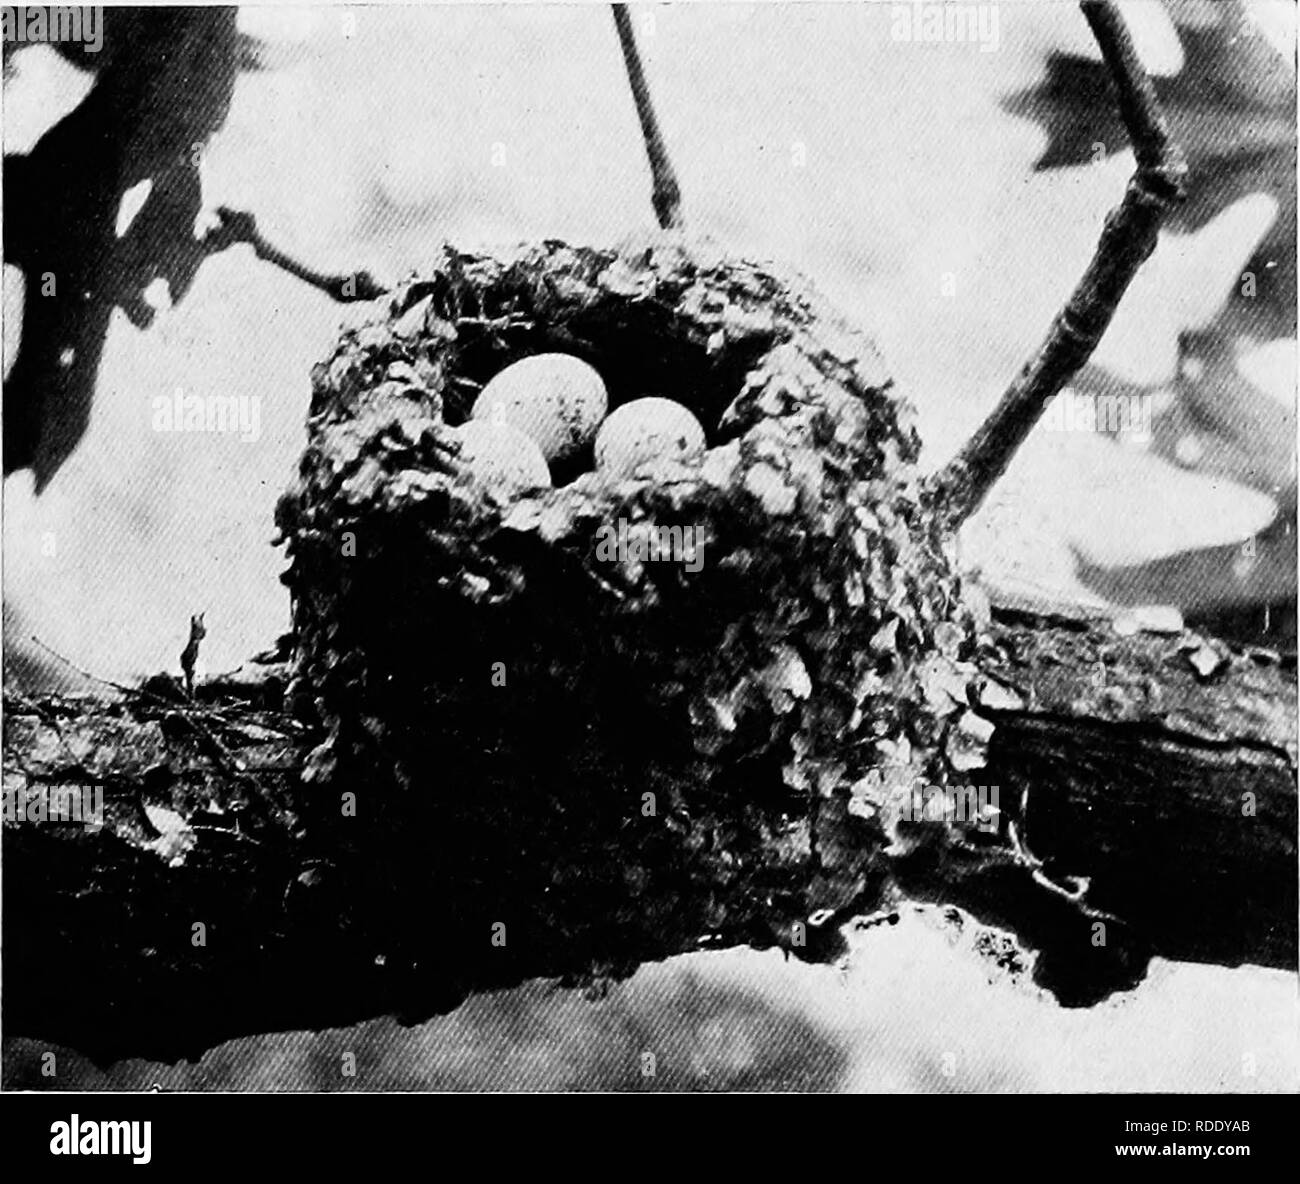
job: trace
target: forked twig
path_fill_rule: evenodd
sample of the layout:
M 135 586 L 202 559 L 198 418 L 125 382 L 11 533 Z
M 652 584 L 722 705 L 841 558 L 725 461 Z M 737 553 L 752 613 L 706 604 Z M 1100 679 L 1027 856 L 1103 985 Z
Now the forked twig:
M 624 4 L 616 3 L 611 6 L 646 148 L 652 175 L 652 201 L 660 227 L 664 229 L 677 229 L 682 225 L 680 188 L 664 142 L 650 96 L 630 17 Z
M 1119 110 L 1138 162 L 1120 205 L 1109 214 L 1091 262 L 1038 349 L 1004 393 L 998 405 L 952 461 L 931 482 L 937 510 L 954 528 L 976 511 L 1052 399 L 1091 357 L 1135 274 L 1155 249 L 1162 220 L 1183 199 L 1187 165 L 1179 148 L 1172 141 L 1152 85 L 1139 60 L 1122 15 L 1110 0 L 1085 0 L 1081 5 L 1117 91 Z

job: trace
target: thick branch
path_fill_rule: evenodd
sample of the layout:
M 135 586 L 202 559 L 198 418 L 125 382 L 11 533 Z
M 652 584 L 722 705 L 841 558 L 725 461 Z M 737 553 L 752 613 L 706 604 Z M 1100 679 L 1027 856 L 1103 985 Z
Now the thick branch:
M 19 820 L 4 824 L 5 1032 L 63 1043 L 97 1059 L 194 1056 L 221 1040 L 264 1030 L 336 1026 L 385 1013 L 416 1019 L 454 1006 L 468 993 L 545 975 L 582 979 L 712 944 L 786 945 L 806 958 L 835 955 L 838 923 L 808 921 L 805 944 L 793 943 L 780 907 L 823 873 L 828 844 L 863 857 L 862 892 L 837 917 L 890 910 L 902 897 L 962 906 L 983 921 L 1008 927 L 1037 955 L 1034 977 L 1066 1003 L 1085 1004 L 1140 981 L 1151 956 L 1225 964 L 1294 965 L 1296 950 L 1294 665 L 1262 653 L 1219 649 L 1223 664 L 1208 677 L 1188 659 L 1193 636 L 1118 636 L 1108 628 L 1022 617 L 1002 619 L 982 649 L 978 709 L 996 723 L 986 765 L 968 778 L 999 789 L 1004 825 L 980 844 L 950 845 L 943 825 L 922 826 L 904 851 L 881 852 L 875 827 L 851 815 L 817 819 L 820 842 L 810 850 L 794 798 L 788 826 L 732 850 L 755 806 L 751 769 L 732 795 L 710 803 L 722 821 L 683 863 L 677 835 L 699 821 L 665 817 L 654 851 L 628 836 L 625 867 L 651 869 L 633 908 L 593 891 L 592 847 L 575 840 L 525 852 L 482 844 L 512 889 L 486 914 L 472 886 L 449 882 L 420 895 L 396 891 L 411 862 L 428 863 L 427 835 L 400 842 L 359 815 L 347 829 L 319 825 L 340 812 L 339 798 L 300 778 L 317 733 L 286 709 L 300 698 L 286 666 L 250 667 L 253 677 L 202 684 L 193 703 L 159 693 L 115 701 L 5 698 L 5 792 L 98 785 L 105 793 L 100 829 Z M 539 894 L 517 872 L 525 859 L 550 861 L 553 887 Z M 493 924 L 508 921 L 509 946 L 489 941 Z M 448 773 L 448 802 L 466 789 Z M 239 760 L 236 773 L 209 742 Z M 193 944 L 198 922 L 208 941 Z
M 680 189 L 663 140 L 650 96 L 631 21 L 625 5 L 615 3 L 612 8 L 629 80 L 633 94 L 650 164 L 653 186 L 652 201 L 661 229 L 675 229 L 681 226 Z
M 1156 247 L 1160 227 L 1167 213 L 1182 199 L 1187 166 L 1178 147 L 1172 143 L 1153 88 L 1141 66 L 1124 21 L 1113 3 L 1089 0 L 1081 5 L 1115 83 L 1121 115 L 1133 146 L 1138 166 L 1119 207 L 1108 216 L 1093 258 L 1036 354 L 1027 362 L 986 421 L 934 481 L 942 512 L 955 525 L 976 511 L 1050 402 L 1091 357 L 1135 274 Z

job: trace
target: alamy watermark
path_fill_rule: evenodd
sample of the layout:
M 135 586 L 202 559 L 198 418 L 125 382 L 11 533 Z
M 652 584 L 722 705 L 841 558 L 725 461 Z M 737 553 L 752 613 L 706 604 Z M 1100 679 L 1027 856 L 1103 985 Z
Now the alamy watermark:
M 1000 44 L 999 13 L 997 4 L 946 3 L 929 3 L 896 4 L 891 6 L 891 39 L 896 42 L 939 43 L 977 43 L 982 53 L 997 51 Z
M 182 432 L 237 433 L 242 441 L 250 443 L 258 441 L 261 433 L 261 396 L 185 395 L 178 386 L 171 397 L 161 396 L 152 399 L 152 429 L 158 432 Z
M 1152 432 L 1153 395 L 1141 393 L 1106 395 L 1095 395 L 1066 390 L 1047 400 L 1042 420 L 1047 431 L 1100 432 L 1131 437 L 1137 441 L 1150 440 Z
M 103 5 L 90 6 L 0 6 L 0 28 L 5 42 L 22 45 L 49 43 L 83 43 L 88 53 L 100 52 L 103 42 Z
M 703 567 L 704 538 L 701 528 L 693 526 L 669 526 L 646 523 L 629 523 L 621 517 L 615 525 L 603 524 L 597 531 L 596 560 L 603 562 L 679 562 L 687 572 L 696 573 Z
M 7 787 L 2 790 L 4 822 L 64 823 L 81 825 L 96 830 L 104 825 L 104 793 L 102 785 L 86 784 L 63 784 L 59 785 L 29 784 L 21 788 Z
M 77 1112 L 73 1112 L 68 1120 L 57 1120 L 50 1125 L 51 1138 L 49 1148 L 51 1155 L 129 1156 L 134 1164 L 148 1164 L 151 1160 L 151 1120 L 82 1120 Z
M 998 833 L 1001 817 L 998 786 L 974 786 L 926 785 L 916 784 L 910 794 L 902 794 L 891 802 L 893 822 L 921 822 L 951 824 L 962 823 L 986 833 Z

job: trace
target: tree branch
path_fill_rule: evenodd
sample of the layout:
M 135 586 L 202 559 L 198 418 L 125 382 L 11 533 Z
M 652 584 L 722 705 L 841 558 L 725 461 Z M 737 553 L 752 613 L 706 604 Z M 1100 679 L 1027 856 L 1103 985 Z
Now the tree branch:
M 1153 87 L 1141 65 L 1124 21 L 1115 5 L 1105 0 L 1087 0 L 1081 5 L 1115 85 L 1120 113 L 1136 155 L 1137 167 L 1120 205 L 1108 216 L 1092 260 L 1035 355 L 1023 367 L 987 420 L 932 483 L 939 512 L 955 527 L 976 511 L 1052 399 L 1091 357 L 1136 272 L 1155 249 L 1162 220 L 1183 197 L 1187 165 L 1178 147 L 1172 142 Z
M 803 947 L 792 946 L 789 908 L 825 875 L 824 850 L 799 839 L 816 818 L 791 798 L 759 829 L 752 795 L 722 796 L 697 817 L 679 820 L 649 849 L 616 813 L 596 827 L 616 858 L 593 864 L 591 818 L 522 851 L 483 847 L 511 860 L 499 903 L 484 911 L 479 883 L 439 877 L 428 865 L 430 835 L 397 844 L 360 818 L 346 834 L 303 824 L 331 807 L 301 775 L 321 732 L 288 713 L 287 666 L 248 666 L 245 679 L 200 685 L 194 704 L 139 693 L 114 701 L 5 694 L 4 784 L 16 814 L 3 822 L 5 1032 L 68 1045 L 102 1063 L 125 1057 L 196 1058 L 219 1042 L 261 1031 L 335 1027 L 390 1013 L 412 1022 L 457 1006 L 467 994 L 555 975 L 581 982 L 709 945 L 782 945 L 805 959 L 838 956 L 840 927 L 853 916 L 887 914 L 901 898 L 961 907 L 1035 951 L 1033 979 L 1067 1005 L 1087 1005 L 1141 981 L 1151 956 L 1225 966 L 1294 967 L 1296 954 L 1295 666 L 1275 656 L 1214 645 L 1224 664 L 1207 678 L 1187 659 L 1194 638 L 1114 632 L 1018 615 L 995 620 L 981 662 L 980 707 L 996 724 L 986 767 L 968 777 L 1000 789 L 997 832 L 952 841 L 945 823 L 912 822 L 903 849 L 881 853 L 875 826 L 853 816 L 817 820 L 818 834 L 834 835 L 840 858 L 861 859 L 870 873 L 833 922 L 809 922 Z M 31 795 L 101 787 L 103 815 L 95 827 L 36 820 Z M 591 887 L 624 866 L 652 869 L 631 897 Z M 496 948 L 484 936 L 499 917 L 509 917 L 511 946 Z M 216 735 L 243 770 L 236 775 L 205 737 Z M 176 824 L 169 836 L 143 821 L 162 812 Z M 211 936 L 201 948 L 190 943 L 197 920 Z M 1095 918 L 1107 917 L 1105 946 L 1095 944 Z M 538 866 L 555 891 L 536 892 Z M 201 715 L 203 731 L 179 726 Z M 412 896 L 412 875 L 428 889 Z
M 258 258 L 268 262 L 325 293 L 337 302 L 344 303 L 376 299 L 387 291 L 365 270 L 345 275 L 324 273 L 305 265 L 266 241 L 258 230 L 253 214 L 222 207 L 217 211 L 222 223 L 207 234 L 204 241 L 211 253 L 215 253 L 238 243 L 252 245 Z
M 671 164 L 652 103 L 629 15 L 624 4 L 612 4 L 613 14 L 641 127 L 652 174 L 652 201 L 661 229 L 675 229 L 681 226 L 681 195 L 675 172 Z

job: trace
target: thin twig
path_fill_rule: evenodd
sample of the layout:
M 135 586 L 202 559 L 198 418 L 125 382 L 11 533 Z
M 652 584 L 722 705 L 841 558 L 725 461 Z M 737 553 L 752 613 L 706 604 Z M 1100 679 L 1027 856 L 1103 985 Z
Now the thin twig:
M 30 640 L 54 658 L 79 675 L 89 681 L 97 682 L 105 686 L 111 687 L 129 696 L 139 693 L 137 689 L 93 674 L 79 666 L 44 642 L 37 635 L 31 634 Z
M 1152 85 L 1139 60 L 1124 20 L 1115 5 L 1107 0 L 1085 0 L 1081 5 L 1117 89 L 1120 113 L 1138 164 L 1120 205 L 1108 216 L 1091 262 L 1039 348 L 1006 391 L 995 409 L 952 461 L 932 481 L 938 511 L 952 527 L 960 524 L 978 508 L 1050 402 L 1091 357 L 1135 274 L 1155 248 L 1163 219 L 1183 198 L 1187 167 L 1182 153 L 1172 141 Z
M 611 6 L 642 131 L 652 175 L 652 202 L 661 229 L 677 229 L 682 225 L 680 188 L 664 142 L 650 96 L 631 21 L 625 5 L 617 3 Z
M 207 742 L 216 762 L 227 775 L 255 784 L 247 775 L 245 764 L 233 755 L 204 724 L 193 718 L 191 711 L 204 709 L 195 704 L 188 707 L 170 701 L 142 687 L 131 687 L 94 674 L 80 667 L 33 634 L 30 640 L 72 670 L 86 679 L 115 689 L 131 697 L 151 700 L 173 711 L 203 740 Z
M 300 262 L 265 240 L 257 228 L 254 216 L 250 213 L 222 207 L 217 211 L 222 223 L 209 232 L 204 241 L 210 251 L 217 252 L 240 242 L 252 245 L 258 258 L 266 261 L 327 294 L 336 301 L 342 303 L 373 300 L 387 292 L 366 270 L 344 275 L 321 272 Z

